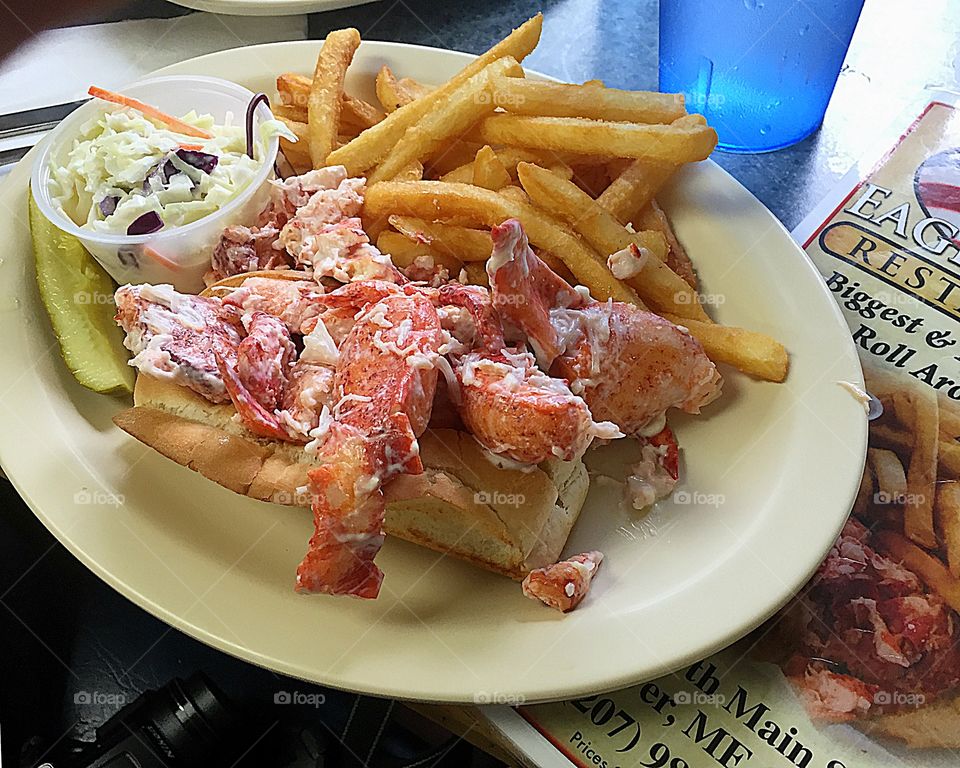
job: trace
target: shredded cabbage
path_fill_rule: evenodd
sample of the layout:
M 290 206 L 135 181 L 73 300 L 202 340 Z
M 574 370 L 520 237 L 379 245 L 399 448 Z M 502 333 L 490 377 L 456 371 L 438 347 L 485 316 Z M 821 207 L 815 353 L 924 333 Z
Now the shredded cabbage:
M 183 226 L 215 212 L 232 200 L 246 188 L 261 167 L 262 159 L 253 159 L 245 154 L 245 130 L 243 125 L 215 125 L 213 117 L 190 112 L 181 119 L 212 134 L 214 138 L 204 139 L 184 135 L 156 124 L 132 108 L 116 108 L 84 124 L 78 137 L 51 162 L 50 195 L 76 224 L 91 231 L 124 235 L 131 223 L 147 212 L 156 211 L 166 227 Z M 182 144 L 217 157 L 216 165 L 209 173 L 185 162 L 175 154 Z M 255 142 L 255 153 L 261 152 L 270 138 L 277 135 L 296 140 L 281 121 L 271 120 L 259 124 L 259 142 Z M 116 198 L 116 207 L 106 216 L 99 204 L 106 198 Z M 163 170 L 167 162 L 171 171 L 165 180 Z

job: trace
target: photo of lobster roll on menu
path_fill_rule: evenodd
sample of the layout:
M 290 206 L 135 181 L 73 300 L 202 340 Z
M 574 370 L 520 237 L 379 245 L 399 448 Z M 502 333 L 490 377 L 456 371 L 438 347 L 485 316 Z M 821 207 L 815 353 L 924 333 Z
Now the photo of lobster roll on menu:
M 863 476 L 847 523 L 815 575 L 778 617 L 755 634 L 760 658 L 777 664 L 816 725 L 849 724 L 891 750 L 960 748 L 960 366 L 955 347 L 960 313 L 951 288 L 960 281 L 957 268 L 960 225 L 960 116 L 952 100 L 934 98 L 925 106 L 872 170 L 860 177 L 854 169 L 833 198 L 826 199 L 796 231 L 847 319 L 863 368 L 869 407 L 869 443 Z
M 836 543 L 802 594 L 781 614 L 772 632 L 760 643 L 782 669 L 815 723 L 851 723 L 867 732 L 893 737 L 915 747 L 960 747 L 960 515 L 960 406 L 908 377 L 874 368 L 864 371 L 869 392 L 882 403 L 883 413 L 871 423 L 867 464 L 852 513 Z

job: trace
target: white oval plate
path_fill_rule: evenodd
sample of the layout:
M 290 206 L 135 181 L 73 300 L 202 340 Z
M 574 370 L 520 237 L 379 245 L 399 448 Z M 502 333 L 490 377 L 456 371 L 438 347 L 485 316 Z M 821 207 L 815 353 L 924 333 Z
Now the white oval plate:
M 175 4 L 195 10 L 227 15 L 258 16 L 281 16 L 323 12 L 375 2 L 380 0 L 170 0 Z
M 109 417 L 129 403 L 89 392 L 76 384 L 62 362 L 36 290 L 26 213 L 28 175 L 33 151 L 0 188 L 0 239 L 5 245 L 0 274 L 0 315 L 5 337 L 0 349 L 0 462 L 28 504 L 61 542 L 104 580 L 145 609 L 197 639 L 256 664 L 332 686 L 400 698 L 461 702 L 548 700 L 619 687 L 663 674 L 730 643 L 769 616 L 803 584 L 829 547 L 852 504 L 864 461 L 867 423 L 861 406 L 836 381 L 863 382 L 848 328 L 812 265 L 768 210 L 712 161 L 683 170 L 663 200 L 697 266 L 718 320 L 770 333 L 787 344 L 793 369 L 783 385 L 758 382 L 727 369 L 723 397 L 700 418 L 671 418 L 683 448 L 685 470 L 677 494 L 645 518 L 619 510 L 619 489 L 596 482 L 566 552 L 598 548 L 608 557 L 590 595 L 580 609 L 565 617 L 521 596 L 519 584 L 390 538 L 378 561 L 387 575 L 380 598 L 374 602 L 296 595 L 293 576 L 313 526 L 307 512 L 242 498 L 173 463 L 115 429 Z M 161 71 L 225 77 L 270 94 L 277 72 L 312 70 L 319 43 L 294 41 L 210 54 Z M 448 77 L 469 60 L 468 55 L 394 44 L 364 43 L 350 71 L 348 89 L 368 96 L 373 75 L 382 63 L 429 83 Z M 616 447 L 606 449 L 608 461 L 623 460 Z

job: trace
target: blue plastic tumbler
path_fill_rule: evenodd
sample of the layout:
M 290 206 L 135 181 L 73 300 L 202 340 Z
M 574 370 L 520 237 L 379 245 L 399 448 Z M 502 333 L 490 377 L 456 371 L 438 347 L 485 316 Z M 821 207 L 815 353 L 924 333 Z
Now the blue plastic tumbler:
M 684 92 L 688 111 L 702 113 L 718 132 L 720 149 L 736 152 L 765 152 L 789 146 L 811 134 L 821 123 L 863 5 L 864 0 L 714 0 L 660 0 L 659 85 L 661 92 Z

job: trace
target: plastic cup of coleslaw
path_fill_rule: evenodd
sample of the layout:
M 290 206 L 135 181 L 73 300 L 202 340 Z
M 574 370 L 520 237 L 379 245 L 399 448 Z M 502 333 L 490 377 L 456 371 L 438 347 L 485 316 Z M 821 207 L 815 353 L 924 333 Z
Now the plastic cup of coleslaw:
M 196 292 L 204 288 L 203 275 L 209 269 L 211 253 L 225 227 L 235 224 L 250 224 L 266 204 L 279 146 L 278 124 L 267 106 L 260 103 L 254 114 L 254 158 L 246 157 L 245 115 L 253 93 L 238 84 L 215 78 L 196 76 L 171 76 L 142 80 L 119 90 L 122 94 L 201 127 L 215 138 L 180 137 L 155 120 L 146 120 L 137 111 L 95 98 L 79 108 L 52 131 L 32 170 L 31 189 L 40 210 L 55 226 L 76 237 L 118 283 L 170 283 L 179 291 Z

